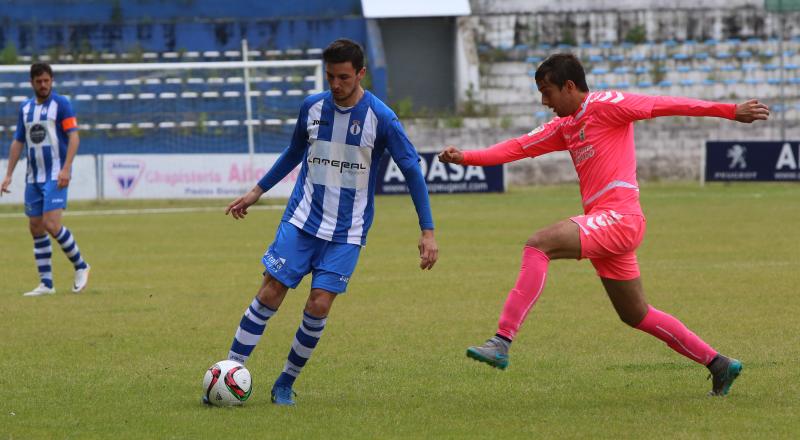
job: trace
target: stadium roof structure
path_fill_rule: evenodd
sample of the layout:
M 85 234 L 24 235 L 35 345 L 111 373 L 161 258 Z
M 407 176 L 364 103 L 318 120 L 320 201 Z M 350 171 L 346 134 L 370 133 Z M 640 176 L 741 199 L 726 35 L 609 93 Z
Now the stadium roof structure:
M 435 1 L 425 0 L 404 0 L 401 2 L 388 2 L 384 0 L 361 0 L 364 18 L 398 18 L 421 17 L 460 16 L 467 16 L 471 14 L 471 8 L 468 0 L 439 0 Z

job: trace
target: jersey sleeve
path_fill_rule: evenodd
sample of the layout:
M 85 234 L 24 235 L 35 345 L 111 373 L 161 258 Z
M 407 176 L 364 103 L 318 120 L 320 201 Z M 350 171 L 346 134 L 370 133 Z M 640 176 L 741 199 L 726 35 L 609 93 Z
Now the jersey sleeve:
M 624 125 L 639 120 L 647 119 L 664 116 L 680 116 L 717 117 L 729 119 L 735 119 L 735 104 L 727 104 L 680 97 L 642 95 L 610 91 L 596 94 L 593 98 L 593 105 L 599 108 L 597 114 L 606 122 L 615 125 Z
M 57 124 L 64 133 L 69 133 L 78 129 L 76 115 L 69 100 L 63 97 L 61 98 L 58 103 Z
M 273 187 L 294 169 L 302 160 L 308 145 L 307 116 L 307 107 L 305 103 L 301 110 L 295 125 L 295 129 L 289 144 L 279 157 L 275 163 L 259 181 L 258 185 L 265 193 Z
M 404 176 L 419 219 L 420 229 L 435 229 L 428 195 L 427 185 L 419 163 L 420 159 L 416 150 L 407 136 L 401 124 L 396 116 L 392 115 L 385 128 L 384 134 L 387 150 Z
M 556 118 L 524 135 L 516 138 L 509 139 L 482 150 L 463 151 L 464 159 L 462 164 L 467 165 L 490 166 L 516 161 L 528 157 L 536 157 L 550 152 L 568 149 L 560 130 L 563 120 Z
M 21 105 L 18 114 L 18 120 L 14 137 L 15 140 L 24 144 L 26 141 L 26 137 L 24 121 L 24 117 L 22 107 Z

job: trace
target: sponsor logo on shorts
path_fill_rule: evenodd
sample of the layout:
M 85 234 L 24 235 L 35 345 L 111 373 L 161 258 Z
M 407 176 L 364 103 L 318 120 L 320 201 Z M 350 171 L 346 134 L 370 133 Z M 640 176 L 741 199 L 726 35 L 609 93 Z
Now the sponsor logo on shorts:
M 348 283 L 350 279 L 350 277 L 346 276 L 340 276 L 339 281 L 341 282 Z
M 62 198 L 55 198 L 50 201 L 53 203 L 63 203 L 64 201 L 64 199 Z
M 264 254 L 263 260 L 266 265 L 273 270 L 277 272 L 281 270 L 286 263 L 286 259 L 281 257 L 274 256 L 269 251 Z
M 604 213 L 596 215 L 584 216 L 585 222 L 585 226 L 579 223 L 578 224 L 580 228 L 585 235 L 589 235 L 592 230 L 597 230 L 617 223 L 624 217 L 611 209 L 608 214 Z

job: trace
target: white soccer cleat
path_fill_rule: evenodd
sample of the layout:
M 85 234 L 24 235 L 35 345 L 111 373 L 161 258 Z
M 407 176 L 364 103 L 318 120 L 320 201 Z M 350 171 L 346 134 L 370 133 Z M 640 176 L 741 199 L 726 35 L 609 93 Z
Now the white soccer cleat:
M 46 295 L 51 295 L 56 293 L 55 289 L 48 287 L 43 284 L 39 284 L 36 288 L 31 291 L 24 293 L 23 296 L 28 297 L 34 297 Z
M 89 275 L 91 267 L 87 264 L 86 268 L 76 270 L 75 273 L 74 283 L 72 288 L 72 292 L 78 293 L 85 289 L 88 284 L 89 279 Z

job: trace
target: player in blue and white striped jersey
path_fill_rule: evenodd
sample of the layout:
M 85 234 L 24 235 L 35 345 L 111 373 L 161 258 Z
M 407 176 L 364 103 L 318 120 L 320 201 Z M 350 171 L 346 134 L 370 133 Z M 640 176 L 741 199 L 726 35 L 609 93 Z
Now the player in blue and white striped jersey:
M 333 301 L 338 294 L 344 293 L 374 217 L 374 196 L 379 159 L 387 150 L 406 178 L 422 231 L 418 246 L 423 270 L 432 268 L 438 257 L 438 249 L 433 232 L 434 227 L 425 180 L 420 167 L 418 155 L 393 111 L 359 84 L 366 72 L 362 48 L 353 41 L 342 39 L 332 42 L 323 53 L 329 90 L 304 99 L 291 143 L 275 164 L 250 192 L 232 202 L 225 211 L 237 219 L 244 218 L 249 207 L 298 165 L 302 163 L 298 179 L 273 242 L 261 259 L 266 268 L 262 286 L 241 320 L 229 353 L 229 359 L 244 363 L 262 335 L 269 319 L 278 309 L 289 288 L 295 288 L 306 274 L 312 273 L 311 291 L 284 369 L 272 388 L 272 402 L 282 405 L 294 405 L 292 386 L 320 337 Z
M 40 296 L 54 293 L 51 258 L 52 250 L 48 233 L 55 238 L 76 269 L 72 291 L 78 293 L 87 286 L 90 267 L 83 259 L 77 244 L 71 232 L 61 224 L 62 214 L 67 205 L 67 195 L 71 174 L 72 163 L 79 146 L 77 119 L 68 99 L 52 91 L 53 71 L 47 63 L 36 63 L 31 66 L 30 72 L 31 84 L 36 96 L 23 102 L 20 107 L 16 132 L 10 148 L 7 172 L 0 188 L 0 196 L 8 191 L 13 172 L 24 146 L 28 164 L 26 178 L 25 211 L 29 219 L 29 228 L 34 240 L 34 253 L 41 284 L 24 296 Z

